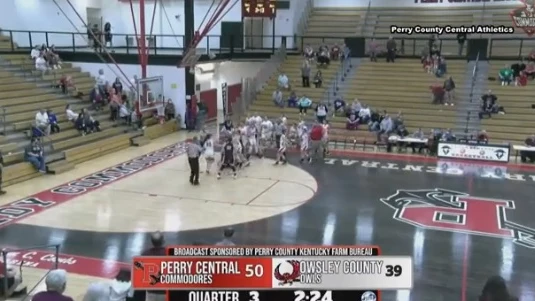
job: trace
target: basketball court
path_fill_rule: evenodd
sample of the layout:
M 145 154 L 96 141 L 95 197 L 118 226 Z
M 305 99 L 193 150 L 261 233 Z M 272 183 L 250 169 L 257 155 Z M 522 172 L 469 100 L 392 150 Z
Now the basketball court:
M 235 242 L 239 244 L 378 244 L 385 255 L 408 255 L 414 258 L 415 287 L 412 291 L 384 292 L 384 300 L 474 300 L 488 276 L 498 274 L 509 280 L 513 292 L 523 300 L 534 299 L 535 277 L 532 272 L 531 259 L 535 250 L 535 224 L 531 217 L 535 206 L 533 198 L 535 171 L 528 166 L 496 166 L 439 161 L 432 158 L 336 151 L 326 161 L 311 165 L 299 165 L 297 157 L 292 156 L 288 166 L 274 166 L 270 158 L 256 160 L 234 180 L 229 174 L 218 181 L 214 175 L 201 174 L 201 186 L 191 186 L 187 180 L 189 170 L 181 141 L 188 137 L 181 133 L 153 141 L 149 145 L 109 155 L 79 166 L 73 171 L 56 176 L 45 177 L 10 187 L 0 206 L 0 240 L 5 247 L 33 249 L 15 252 L 10 255 L 10 263 L 17 264 L 24 260 L 23 274 L 29 287 L 34 286 L 53 264 L 53 244 L 61 244 L 59 265 L 70 272 L 68 294 L 78 300 L 90 282 L 108 279 L 149 245 L 147 231 L 164 230 L 167 244 L 214 243 L 221 239 L 222 228 L 232 225 L 236 230 Z

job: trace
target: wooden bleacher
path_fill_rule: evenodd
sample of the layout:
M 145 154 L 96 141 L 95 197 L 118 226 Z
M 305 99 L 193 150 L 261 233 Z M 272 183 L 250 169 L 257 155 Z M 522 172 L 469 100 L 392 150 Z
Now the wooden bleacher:
M 29 131 L 39 109 L 52 109 L 57 115 L 61 132 L 48 136 L 44 138 L 45 149 L 52 148 L 45 155 L 52 160 L 46 164 L 49 173 L 57 174 L 73 168 L 74 165 L 94 158 L 101 155 L 129 147 L 133 140 L 143 136 L 143 132 L 132 131 L 130 127 L 109 121 L 109 111 L 107 107 L 99 112 L 93 112 L 92 116 L 101 123 L 102 131 L 83 136 L 76 130 L 71 122 L 67 121 L 64 112 L 66 104 L 71 104 L 71 108 L 76 111 L 90 107 L 88 92 L 95 86 L 95 81 L 88 72 L 84 72 L 78 67 L 74 67 L 68 63 L 63 64 L 63 68 L 42 76 L 40 72 L 35 71 L 34 65 L 27 55 L 14 54 L 0 55 L 3 63 L 0 67 L 0 114 L 1 122 L 6 126 L 6 132 L 0 138 L 0 149 L 3 153 L 5 166 L 4 171 L 4 185 L 11 185 L 41 175 L 28 163 L 24 161 L 24 148 L 27 144 L 29 139 L 22 134 Z M 71 95 L 61 94 L 59 89 L 53 87 L 64 74 L 73 77 L 77 89 L 85 95 L 80 99 L 74 97 L 74 90 Z M 152 125 L 145 130 L 146 136 L 150 138 L 156 138 L 176 130 L 176 126 L 160 125 L 156 125 L 152 119 L 146 119 L 144 125 Z M 9 39 L 0 36 L 0 48 L 10 45 Z M 135 145 L 141 145 L 140 141 Z
M 362 23 L 366 12 L 366 8 L 325 8 L 314 8 L 309 19 L 306 32 L 303 38 L 303 44 L 318 45 L 325 43 L 332 45 L 336 43 L 343 44 L 343 37 L 352 37 L 359 33 L 360 33 Z
M 405 126 L 411 133 L 420 127 L 427 133 L 430 129 L 443 128 L 441 129 L 454 128 L 456 121 L 456 107 L 432 104 L 432 99 L 429 86 L 436 82 L 443 82 L 445 77 L 438 79 L 434 76 L 425 72 L 419 60 L 407 59 L 403 60 L 397 60 L 394 64 L 381 61 L 376 63 L 365 61 L 358 67 L 356 76 L 352 79 L 345 97 L 349 105 L 356 98 L 363 104 L 368 105 L 371 109 L 380 111 L 385 110 L 393 117 L 399 112 L 403 113 Z M 452 75 L 458 89 L 464 84 L 465 68 L 463 62 L 449 61 L 448 66 L 448 76 Z M 363 132 L 367 132 L 367 126 L 361 126 Z M 456 97 L 460 97 L 458 90 Z
M 508 86 L 501 86 L 501 83 L 497 81 L 488 81 L 488 87 L 498 98 L 498 103 L 505 108 L 506 115 L 495 114 L 489 119 L 485 117 L 482 121 L 481 128 L 486 130 L 489 134 L 491 141 L 498 143 L 509 143 L 523 145 L 526 138 L 534 133 L 535 125 L 535 120 L 532 115 L 534 111 L 531 106 L 534 104 L 533 97 L 535 93 L 535 84 L 531 80 L 526 87 Z M 510 65 L 515 62 L 503 62 L 499 61 L 492 64 L 489 70 L 489 75 L 498 79 L 498 72 L 506 64 Z

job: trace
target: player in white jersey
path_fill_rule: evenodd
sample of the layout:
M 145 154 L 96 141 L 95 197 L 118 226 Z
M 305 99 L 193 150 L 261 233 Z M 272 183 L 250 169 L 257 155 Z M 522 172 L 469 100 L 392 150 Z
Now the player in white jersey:
M 297 124 L 294 124 L 290 126 L 287 137 L 290 143 L 289 147 L 290 146 L 293 146 L 298 144 L 299 142 L 299 138 L 300 136 L 298 135 Z
M 206 162 L 206 173 L 209 174 L 212 166 L 215 160 L 215 155 L 214 142 L 212 138 L 212 135 L 208 133 L 205 138 L 203 145 L 204 154 Z
M 251 155 L 258 154 L 257 135 L 256 127 L 255 123 L 251 123 L 247 126 L 246 130 L 247 144 L 246 142 L 247 148 L 246 152 L 248 159 Z
M 289 146 L 289 142 L 288 139 L 285 134 L 285 131 L 283 131 L 280 137 L 279 144 L 279 148 L 277 154 L 277 159 L 275 163 L 275 165 L 278 165 L 281 161 L 283 165 L 287 163 L 286 154 L 287 147 Z
M 328 120 L 324 120 L 323 125 L 324 130 L 323 131 L 322 143 L 323 149 L 323 155 L 324 157 L 328 155 L 329 155 L 329 133 L 329 125 L 327 121 Z
M 297 132 L 300 138 L 303 133 L 303 129 L 306 128 L 305 122 L 303 120 L 299 120 L 301 121 L 297 124 Z
M 300 138 L 300 144 L 301 156 L 300 163 L 303 163 L 306 159 L 309 163 L 311 162 L 311 158 L 309 155 L 309 134 L 307 129 L 306 126 L 304 126 L 301 133 Z
M 273 135 L 273 125 L 271 121 L 267 119 L 262 122 L 259 143 L 259 152 L 262 156 L 265 150 L 265 149 L 269 147 L 270 146 Z

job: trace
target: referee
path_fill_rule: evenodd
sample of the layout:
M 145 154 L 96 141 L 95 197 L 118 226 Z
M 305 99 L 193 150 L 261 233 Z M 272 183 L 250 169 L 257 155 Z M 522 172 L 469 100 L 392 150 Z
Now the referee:
M 188 160 L 191 172 L 189 180 L 191 184 L 195 185 L 199 185 L 199 173 L 200 169 L 199 164 L 199 157 L 202 151 L 202 149 L 199 144 L 198 138 L 196 135 L 192 140 L 187 146 L 187 152 Z

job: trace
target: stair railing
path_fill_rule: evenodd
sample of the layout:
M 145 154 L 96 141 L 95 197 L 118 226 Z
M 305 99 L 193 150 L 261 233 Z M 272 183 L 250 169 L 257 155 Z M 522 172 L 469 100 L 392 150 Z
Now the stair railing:
M 473 104 L 475 100 L 474 97 L 474 93 L 475 87 L 477 83 L 477 79 L 479 68 L 478 66 L 479 62 L 480 52 L 478 52 L 473 69 L 472 73 L 472 77 L 469 95 L 470 104 Z M 470 109 L 467 110 L 466 122 L 464 131 L 466 135 L 468 135 L 469 129 L 469 123 L 471 118 L 472 118 Z
M 6 108 L 4 107 L 0 107 L 2 113 L 0 117 L 0 121 L 2 124 L 2 135 L 6 135 Z
M 31 124 L 31 129 L 29 130 L 33 131 L 35 129 L 40 133 L 40 137 L 38 138 L 42 138 L 48 142 L 52 150 L 54 150 L 53 140 L 51 139 L 49 135 L 48 135 L 43 131 L 34 123 Z M 33 137 L 33 133 L 29 133 L 32 135 Z
M 349 48 L 341 50 L 343 51 L 340 53 L 341 59 L 341 63 L 339 68 L 336 73 L 331 85 L 329 87 L 326 92 L 326 95 L 324 95 L 325 100 L 330 106 L 334 101 L 335 99 L 339 98 L 338 93 L 340 89 L 341 83 L 345 81 L 346 77 L 352 66 L 351 63 L 351 59 L 350 55 L 351 55 Z
M 314 7 L 313 2 L 313 0 L 306 0 L 302 2 L 304 2 L 304 6 L 303 11 L 301 15 L 297 24 L 294 29 L 295 30 L 294 39 L 294 48 L 299 48 L 298 46 L 304 45 L 303 41 L 303 37 L 306 31 L 308 26 L 308 22 L 312 13 Z M 301 40 L 299 43 L 297 40 L 299 37 Z
M 369 16 L 371 8 L 371 0 L 369 0 L 369 1 L 366 12 L 365 11 L 365 16 L 361 31 L 361 35 L 365 35 L 365 30 L 367 26 Z

